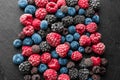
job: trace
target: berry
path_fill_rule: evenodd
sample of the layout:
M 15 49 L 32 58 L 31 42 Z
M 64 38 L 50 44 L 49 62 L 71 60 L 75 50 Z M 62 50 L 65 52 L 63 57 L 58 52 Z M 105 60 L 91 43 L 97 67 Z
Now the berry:
M 58 46 L 61 42 L 61 35 L 57 33 L 53 32 L 52 32 L 48 34 L 47 33 L 46 40 L 52 47 L 54 47 Z
M 68 56 L 70 57 L 73 51 L 71 50 L 68 51 Z
M 105 50 L 105 46 L 103 42 L 102 44 L 101 42 L 97 44 L 92 46 L 92 49 L 94 53 L 101 55 L 103 54 Z
M 106 58 L 102 58 L 101 61 L 101 65 L 104 66 L 108 65 L 108 60 Z
M 60 10 L 64 13 L 66 13 L 64 14 L 68 13 L 68 7 L 66 6 L 61 6 Z
M 49 13 L 55 13 L 58 9 L 58 5 L 57 4 L 53 2 L 49 2 L 46 6 L 46 11 Z
M 92 79 L 95 80 L 101 80 L 101 79 L 100 75 L 98 75 L 94 74 L 93 76 L 92 74 Z
M 63 36 L 64 34 L 64 36 L 68 34 L 68 28 L 64 28 L 62 34 Z
M 45 38 L 47 34 L 45 30 L 41 30 L 37 32 L 39 33 L 38 34 L 43 38 Z
M 87 25 L 91 23 L 92 21 L 92 19 L 90 18 L 86 18 L 85 21 L 86 26 Z
M 82 35 L 79 40 L 80 45 L 83 46 L 87 46 L 91 45 L 91 40 L 88 36 L 84 35 Z
M 23 55 L 22 55 L 18 53 L 14 55 L 12 60 L 14 64 L 21 64 L 24 60 L 24 59 Z
M 36 44 L 40 44 L 42 40 L 41 36 L 37 33 L 34 33 L 31 37 L 34 43 Z
M 69 16 L 65 16 L 67 17 L 62 18 L 63 25 L 66 27 L 70 26 L 71 24 L 72 26 L 73 21 L 73 17 Z
M 88 78 L 89 74 L 89 70 L 87 69 L 80 69 L 79 72 L 79 80 L 86 80 Z
M 49 0 L 49 2 L 55 2 L 55 3 L 59 0 Z
M 22 55 L 24 56 L 28 56 L 28 57 L 33 54 L 32 49 L 31 47 L 27 46 L 23 46 L 22 49 Z
M 18 48 L 22 46 L 22 41 L 19 39 L 15 39 L 13 42 L 13 46 L 16 48 Z
M 50 62 L 51 58 L 51 54 L 46 52 L 47 53 L 43 53 L 41 56 L 41 62 L 46 64 Z
M 48 22 L 46 20 L 42 20 L 40 26 L 40 27 L 42 30 L 46 30 L 48 27 Z
M 78 12 L 79 15 L 84 15 L 85 14 L 85 10 L 81 8 L 80 8 Z
M 79 0 L 78 3 L 78 4 L 81 8 L 85 9 L 89 7 L 89 0 Z
M 87 66 L 86 66 L 85 62 L 85 58 L 83 58 L 79 64 L 79 67 L 82 69 L 89 67 Z
M 75 5 L 75 8 L 78 13 L 79 8 L 80 9 L 79 5 Z
M 85 48 L 85 53 L 89 54 L 90 53 L 92 52 L 92 48 L 88 46 Z
M 70 60 L 67 64 L 67 68 L 70 68 L 68 69 L 73 68 L 75 67 L 75 63 L 71 61 Z
M 76 41 L 72 41 L 70 45 L 72 50 L 77 50 L 79 46 L 79 43 Z
M 100 0 L 90 0 L 89 3 L 90 1 L 90 6 L 94 8 L 96 10 L 98 10 L 100 7 Z
M 31 25 L 27 26 L 23 28 L 23 32 L 26 36 L 30 36 L 34 33 L 34 29 L 33 26 L 29 26 Z
M 25 34 L 21 31 L 18 35 L 18 38 L 22 40 L 25 38 Z
M 92 68 L 92 72 L 96 74 L 100 73 L 100 68 L 101 70 L 100 66 L 95 66 Z
M 51 47 L 50 46 L 46 41 L 42 41 L 39 46 L 40 46 L 40 50 L 43 52 L 47 52 L 50 51 Z
M 45 80 L 57 80 L 57 77 L 58 75 L 56 71 L 52 69 L 47 69 L 44 73 L 43 75 Z
M 92 34 L 91 33 L 90 38 L 92 43 L 95 44 L 99 43 L 101 39 L 101 34 L 97 32 Z
M 86 30 L 91 33 L 93 33 L 97 31 L 97 24 L 93 22 L 92 22 L 86 26 Z
M 84 47 L 80 46 L 78 49 L 79 52 L 84 53 L 85 51 Z
M 20 8 L 24 8 L 28 5 L 28 1 L 26 0 L 18 0 L 18 5 Z
M 55 16 L 58 18 L 62 18 L 66 16 L 65 15 L 61 10 L 62 9 L 58 9 L 56 13 L 55 12 Z
M 40 63 L 40 55 L 36 54 L 32 54 L 28 59 L 28 60 L 32 66 L 38 66 Z
M 73 40 L 73 35 L 69 34 L 68 35 L 67 34 L 65 38 L 67 42 L 72 42 Z
M 68 73 L 70 77 L 70 79 L 77 79 L 78 77 L 78 72 L 77 68 L 71 68 L 71 70 L 70 68 Z
M 85 19 L 85 16 L 81 15 L 76 15 L 74 18 L 74 24 L 76 25 L 82 23 L 84 23 Z
M 58 76 L 58 80 L 70 80 L 70 79 L 69 75 L 65 74 L 61 74 Z
M 32 23 L 33 28 L 36 30 L 40 30 L 40 25 L 41 21 L 39 19 L 35 18 Z
M 55 15 L 49 14 L 45 17 L 45 20 L 47 20 L 48 24 L 52 24 L 52 23 L 56 22 L 57 19 Z
M 61 67 L 60 70 L 61 75 L 63 73 L 68 73 L 68 71 L 67 67 Z
M 35 1 L 33 0 L 27 0 L 28 2 L 28 4 L 35 4 Z
M 101 62 L 101 58 L 99 57 L 93 57 L 95 56 L 91 57 L 92 63 L 93 61 L 93 66 L 100 66 Z
M 85 27 L 87 27 L 83 24 L 77 24 L 76 26 L 76 30 L 79 34 L 83 34 L 85 31 Z
M 100 21 L 99 15 L 95 14 L 92 18 L 92 21 L 96 22 L 94 23 L 99 23 Z
M 31 75 L 25 75 L 24 78 L 24 80 L 31 80 Z
M 45 7 L 48 2 L 48 0 L 35 0 L 36 7 L 37 6 L 43 8 Z
M 33 45 L 32 48 L 32 52 L 35 53 L 39 53 L 40 51 L 40 47 L 37 45 Z
M 37 18 L 41 20 L 43 20 L 47 14 L 47 12 L 45 8 L 38 8 L 35 13 L 36 18 Z
M 94 66 L 93 65 L 93 63 L 91 59 L 90 58 L 86 58 L 84 61 L 84 64 L 88 67 Z
M 24 46 L 31 46 L 33 44 L 33 40 L 29 37 L 25 37 L 27 38 L 24 38 L 23 43 Z
M 66 37 L 62 36 L 61 41 L 61 43 L 64 43 L 65 42 L 65 38 Z
M 55 50 L 51 52 L 51 56 L 54 58 L 58 58 L 59 57 Z
M 58 0 L 57 3 L 59 9 L 61 6 L 66 6 L 66 1 L 64 0 Z
M 74 51 L 71 56 L 71 59 L 75 61 L 78 61 L 82 59 L 82 54 L 80 52 L 76 51 Z
M 31 72 L 31 74 L 37 74 L 38 72 L 38 68 L 36 67 L 32 67 Z
M 66 43 L 62 44 L 61 44 L 56 47 L 56 51 L 61 58 L 62 56 L 62 58 L 67 56 L 67 52 L 69 51 L 70 46 Z
M 59 58 L 58 60 L 60 65 L 66 65 L 68 61 L 66 58 Z
M 27 5 L 25 9 L 24 10 L 25 13 L 34 14 L 36 10 L 36 7 L 32 5 Z
M 40 80 L 41 79 L 39 74 L 36 74 L 32 75 L 32 80 Z
M 73 34 L 74 40 L 79 40 L 80 36 L 80 34 L 76 32 L 76 33 Z
M 87 16 L 85 17 L 93 17 L 93 16 L 95 13 L 94 9 L 91 7 L 89 7 L 86 11 L 85 15 Z
M 76 14 L 76 11 L 74 7 L 68 7 L 68 15 L 73 16 Z
M 40 64 L 38 67 L 38 71 L 41 73 L 45 72 L 47 69 L 48 68 L 46 64 Z
M 69 26 L 68 28 L 68 32 L 71 34 L 74 34 L 76 31 L 75 26 L 71 25 L 73 26 Z
M 79 0 L 66 0 L 67 7 L 68 6 L 73 6 L 77 5 L 78 1 Z

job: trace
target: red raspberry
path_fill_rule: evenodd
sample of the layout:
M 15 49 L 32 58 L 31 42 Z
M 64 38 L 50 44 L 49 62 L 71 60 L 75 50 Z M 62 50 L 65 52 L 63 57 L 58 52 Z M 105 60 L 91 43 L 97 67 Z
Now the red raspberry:
M 86 30 L 91 33 L 93 33 L 97 31 L 97 24 L 93 22 L 92 22 L 86 26 Z
M 23 32 L 26 36 L 30 36 L 34 33 L 34 29 L 33 26 L 29 26 L 31 25 L 27 26 L 23 28 Z
M 57 80 L 57 77 L 58 75 L 56 71 L 52 69 L 47 69 L 44 73 L 43 75 L 45 80 Z
M 75 61 L 78 61 L 82 59 L 82 54 L 78 51 L 74 51 L 71 56 L 71 59 Z
M 70 79 L 69 75 L 65 74 L 61 74 L 58 76 L 58 80 L 70 80 Z
M 38 8 L 35 13 L 36 18 L 37 18 L 41 20 L 43 20 L 47 14 L 47 12 L 45 8 Z
M 28 46 L 23 46 L 22 49 L 22 55 L 25 56 L 29 56 L 33 54 L 32 49 L 32 47 Z
M 64 57 L 66 57 L 70 47 L 67 43 L 63 43 L 65 44 L 61 44 L 56 47 L 56 52 L 57 52 L 59 56 L 63 58 Z
M 65 6 L 66 5 L 66 1 L 64 0 L 58 0 L 57 3 L 57 4 L 60 9 L 61 6 Z
M 58 8 L 57 4 L 53 2 L 49 2 L 46 6 L 46 11 L 49 13 L 55 13 L 58 9 Z
M 99 57 L 93 57 L 95 56 L 91 57 L 92 63 L 93 61 L 93 66 L 100 66 L 101 62 L 101 58 Z
M 28 59 L 28 60 L 32 65 L 33 66 L 38 66 L 40 63 L 40 55 L 38 54 L 32 54 Z
M 50 69 L 59 70 L 60 66 L 60 65 L 57 59 L 51 59 L 51 60 L 48 64 L 48 66 Z
M 92 34 L 91 33 L 90 38 L 92 43 L 95 44 L 99 43 L 101 38 L 101 34 L 97 32 Z
M 89 0 L 79 0 L 78 3 L 78 4 L 80 7 L 85 9 L 89 7 Z
M 43 53 L 41 56 L 41 62 L 46 64 L 50 62 L 51 58 L 51 54 L 46 52 L 47 53 Z
M 79 40 L 80 45 L 83 46 L 87 46 L 91 45 L 91 41 L 90 38 L 86 35 L 82 35 Z
M 55 2 L 55 3 L 59 0 L 48 0 L 51 2 Z
M 52 47 L 55 47 L 59 45 L 61 41 L 61 35 L 57 33 L 52 32 L 48 34 L 47 33 L 46 40 Z
M 97 44 L 92 46 L 92 51 L 93 49 L 94 53 L 101 55 L 103 54 L 105 50 L 105 46 L 104 43 L 101 42 Z
M 32 23 L 33 28 L 36 30 L 40 30 L 40 25 L 41 21 L 39 19 L 35 18 Z
M 35 2 L 36 6 L 40 7 L 45 8 L 45 7 L 48 2 L 48 0 L 35 0 Z
M 83 34 L 85 31 L 85 25 L 83 24 L 80 24 L 76 25 L 76 30 L 79 34 Z
M 33 18 L 31 14 L 24 14 L 20 16 L 20 21 L 23 25 L 28 26 L 26 25 L 31 25 L 33 20 Z

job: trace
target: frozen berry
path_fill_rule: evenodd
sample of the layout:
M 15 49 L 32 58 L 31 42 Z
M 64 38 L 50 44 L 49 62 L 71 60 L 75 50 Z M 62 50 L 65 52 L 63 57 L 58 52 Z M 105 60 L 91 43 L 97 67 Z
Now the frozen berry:
M 22 30 L 18 35 L 18 38 L 23 39 L 25 38 L 25 35 Z
M 49 2 L 46 6 L 46 11 L 49 13 L 55 13 L 57 11 L 58 7 L 58 5 L 57 4 L 53 2 Z
M 61 10 L 62 9 L 58 9 L 56 13 L 55 14 L 56 17 L 60 19 L 66 16 L 65 15 Z
M 71 61 L 70 60 L 67 64 L 67 68 L 71 68 L 75 67 L 75 63 Z
M 36 30 L 40 30 L 40 25 L 41 21 L 39 19 L 35 18 L 32 23 L 33 28 Z
M 70 79 L 69 75 L 65 74 L 61 74 L 58 76 L 58 80 L 70 80 Z
M 46 64 L 50 62 L 51 58 L 51 54 L 46 52 L 42 54 L 41 57 L 41 62 Z
M 29 37 L 25 37 L 27 38 L 24 38 L 23 43 L 24 46 L 31 46 L 33 44 L 33 40 Z
M 71 59 L 75 61 L 78 61 L 82 59 L 82 54 L 80 52 L 76 51 L 74 51 L 71 56 Z
M 36 7 L 33 5 L 27 5 L 24 10 L 24 13 L 26 13 L 34 15 L 35 11 L 36 11 Z
M 42 41 L 39 46 L 41 51 L 44 52 L 46 52 L 50 51 L 51 47 L 47 42 L 48 41 Z
M 89 7 L 89 0 L 79 0 L 78 3 L 78 4 L 81 8 L 85 9 Z
M 24 80 L 31 80 L 31 75 L 25 75 L 24 78 Z
M 68 7 L 68 15 L 73 16 L 76 14 L 76 11 L 74 7 Z
M 67 6 L 73 6 L 73 8 L 76 4 L 77 6 L 78 0 L 66 0 Z
M 98 75 L 94 74 L 93 76 L 92 74 L 92 79 L 95 80 L 101 80 L 101 79 L 100 75 Z
M 76 15 L 74 18 L 74 24 L 76 25 L 82 23 L 84 23 L 85 19 L 85 16 L 81 15 Z
M 79 72 L 78 76 L 79 74 L 79 80 L 87 80 L 87 79 L 89 75 L 89 70 L 85 68 L 84 69 L 80 69 Z
M 66 58 L 59 58 L 58 60 L 60 65 L 66 65 L 68 61 Z
M 91 33 L 93 33 L 97 31 L 97 24 L 93 22 L 92 22 L 86 26 L 86 30 Z
M 82 35 L 79 40 L 80 45 L 83 46 L 87 46 L 91 45 L 91 40 L 88 36 L 84 35 Z
M 83 24 L 77 24 L 76 26 L 76 30 L 79 34 L 83 34 L 85 31 L 85 27 L 87 27 Z
M 32 52 L 35 53 L 39 53 L 40 51 L 40 47 L 37 45 L 33 45 L 32 48 Z
M 22 45 L 22 40 L 18 39 L 15 39 L 13 42 L 13 46 L 16 48 L 20 48 Z
M 99 10 L 100 6 L 100 0 L 90 0 L 89 3 L 90 1 L 90 6 L 94 8 L 95 10 Z
M 34 29 L 33 26 L 29 26 L 31 25 L 27 26 L 23 28 L 23 32 L 26 36 L 30 36 L 34 33 Z
M 85 17 L 93 17 L 93 16 L 95 13 L 94 9 L 91 7 L 89 7 L 86 11 L 85 15 L 87 16 Z
M 38 67 L 38 71 L 41 73 L 45 72 L 48 68 L 46 64 L 40 64 Z
M 94 66 L 93 65 L 93 63 L 91 59 L 90 58 L 86 58 L 84 61 L 84 64 L 88 67 Z
M 22 55 L 25 56 L 29 56 L 33 54 L 32 49 L 31 47 L 27 46 L 23 46 L 22 49 Z
M 108 60 L 105 58 L 101 58 L 101 63 L 104 67 L 105 66 L 108 64 Z
M 66 4 L 66 0 L 58 0 L 57 3 L 59 9 L 61 6 L 65 6 Z
M 48 0 L 35 0 L 35 2 L 36 6 L 44 8 L 48 2 Z
M 70 77 L 70 79 L 77 79 L 78 77 L 78 72 L 77 68 L 71 68 L 70 70 L 69 68 L 69 73 L 68 73 Z
M 64 13 L 67 13 L 68 11 L 68 7 L 66 6 L 61 6 L 60 10 Z
M 97 32 L 92 34 L 91 33 L 90 38 L 92 43 L 95 44 L 100 42 L 101 38 L 101 34 Z
M 38 72 L 38 68 L 36 67 L 32 67 L 31 72 L 31 74 L 36 74 Z
M 99 57 L 93 57 L 95 56 L 91 57 L 92 63 L 93 61 L 93 66 L 100 66 L 101 62 L 101 58 Z
M 61 67 L 60 70 L 61 75 L 62 73 L 66 74 L 64 73 L 68 73 L 68 68 L 66 67 Z
M 65 16 L 67 17 L 62 18 L 63 25 L 66 27 L 70 26 L 71 24 L 72 26 L 73 21 L 73 17 L 69 16 Z
M 50 24 L 54 23 L 57 19 L 55 15 L 49 14 L 45 17 L 45 21 L 46 19 L 49 25 Z
M 39 74 L 36 74 L 32 75 L 32 80 L 41 80 L 40 75 Z
M 26 0 L 18 0 L 18 5 L 20 8 L 24 8 L 28 5 L 28 1 Z
M 88 46 L 85 48 L 85 53 L 89 54 L 90 53 L 92 52 L 92 48 Z

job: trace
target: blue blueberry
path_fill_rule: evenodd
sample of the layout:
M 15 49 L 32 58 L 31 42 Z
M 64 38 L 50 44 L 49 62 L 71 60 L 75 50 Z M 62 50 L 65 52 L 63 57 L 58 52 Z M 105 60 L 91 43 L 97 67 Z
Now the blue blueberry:
M 79 40 L 80 36 L 80 34 L 78 33 L 76 33 L 73 35 L 74 39 L 75 40 Z
M 94 15 L 92 18 L 93 21 L 97 23 L 99 23 L 100 20 L 99 15 Z
M 76 14 L 76 9 L 73 7 L 68 7 L 68 15 L 73 16 Z
M 55 50 L 51 52 L 51 56 L 54 58 L 58 58 L 59 56 L 56 52 Z
M 71 50 L 68 51 L 68 55 L 70 58 L 73 51 Z
M 18 53 L 14 55 L 12 61 L 13 59 L 13 63 L 16 64 L 21 64 L 24 60 L 24 58 L 22 54 Z
M 65 38 L 66 37 L 62 36 L 61 41 L 61 43 L 64 43 L 65 42 Z
M 76 31 L 76 30 L 75 26 L 70 26 L 68 27 L 68 31 L 70 34 L 74 34 Z
M 71 49 L 73 50 L 77 50 L 79 46 L 79 43 L 76 41 L 72 41 L 70 45 Z
M 81 15 L 85 14 L 85 10 L 81 8 L 80 10 L 79 8 L 78 14 Z
M 23 43 L 24 46 L 31 46 L 33 44 L 33 40 L 29 37 L 25 37 L 27 38 L 24 38 Z
M 82 48 L 81 45 L 78 49 L 79 52 L 84 53 L 85 50 L 83 46 Z
M 68 35 L 67 34 L 65 38 L 67 42 L 72 42 L 73 40 L 73 35 L 69 34 Z
M 25 13 L 34 14 L 36 10 L 36 7 L 32 5 L 27 5 L 24 11 Z
M 42 20 L 40 26 L 40 27 L 42 30 L 46 30 L 48 27 L 48 22 L 46 20 Z
M 28 5 L 28 1 L 26 0 L 18 0 L 18 5 L 20 8 L 24 8 Z
M 87 18 L 86 17 L 85 22 L 86 25 L 91 23 L 92 21 L 92 19 L 91 18 Z
M 66 67 L 61 67 L 60 69 L 60 73 L 63 74 L 69 73 L 68 72 L 68 68 Z
M 59 60 L 58 60 L 60 65 L 66 65 L 68 61 L 67 59 L 63 58 L 59 58 Z
M 38 66 L 38 70 L 41 74 L 42 73 L 48 69 L 47 65 L 45 64 L 41 64 Z
M 19 39 L 15 39 L 13 42 L 13 46 L 16 48 L 18 48 L 22 46 L 22 41 Z
M 88 78 L 87 80 L 94 80 L 92 78 Z
M 66 16 L 65 15 L 59 8 L 56 13 L 55 12 L 55 16 L 58 18 L 62 18 Z
M 40 44 L 42 40 L 41 36 L 37 33 L 34 33 L 31 37 L 34 43 L 36 44 Z

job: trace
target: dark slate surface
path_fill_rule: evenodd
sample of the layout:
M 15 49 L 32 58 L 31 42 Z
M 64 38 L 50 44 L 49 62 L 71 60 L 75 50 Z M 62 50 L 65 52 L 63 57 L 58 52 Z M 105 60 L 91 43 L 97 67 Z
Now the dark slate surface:
M 17 5 L 17 0 L 0 0 L 0 80 L 23 80 L 23 76 L 19 73 L 18 68 L 18 67 L 13 64 L 11 58 L 12 60 L 12 55 L 20 51 L 15 50 L 12 45 L 12 41 L 16 38 L 17 38 L 17 34 L 21 31 L 22 27 L 19 22 L 19 16 L 23 13 L 22 10 L 19 9 Z M 106 45 L 107 46 L 106 51 L 104 56 L 108 58 L 106 59 L 109 59 L 109 64 L 108 68 L 107 73 L 103 79 L 101 80 L 120 80 L 120 52 L 120 16 L 120 0 L 101 0 L 101 4 L 102 4 L 100 12 L 101 19 L 101 23 L 99 27 L 99 32 L 103 35 L 102 40 Z

